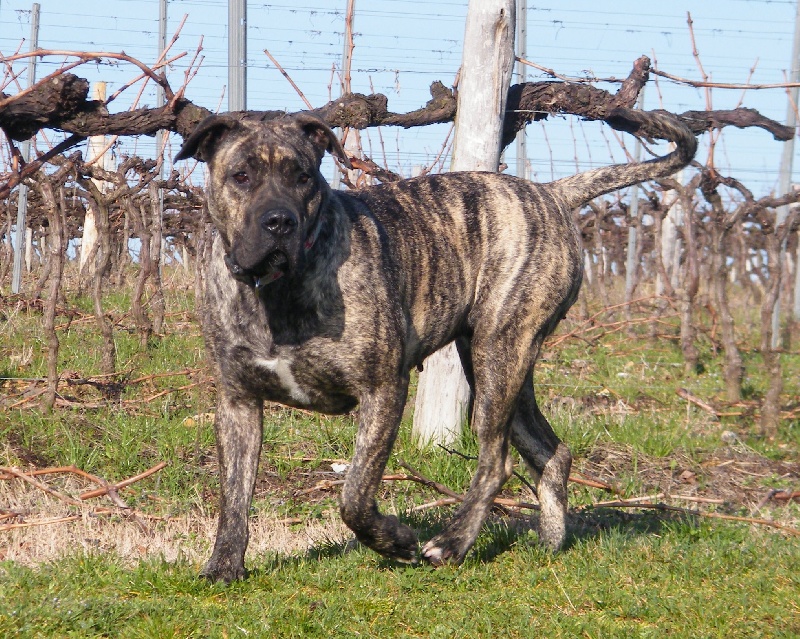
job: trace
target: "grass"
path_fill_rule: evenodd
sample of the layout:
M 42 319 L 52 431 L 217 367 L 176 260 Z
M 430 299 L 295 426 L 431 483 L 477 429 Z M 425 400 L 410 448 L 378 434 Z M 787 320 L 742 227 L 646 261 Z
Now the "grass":
M 575 542 L 569 550 L 553 557 L 541 550 L 530 536 L 501 539 L 507 550 L 489 561 L 471 557 L 462 567 L 441 569 L 394 567 L 365 550 L 316 557 L 294 556 L 263 557 L 247 581 L 224 587 L 197 580 L 195 564 L 149 559 L 131 567 L 105 555 L 75 556 L 34 568 L 7 565 L 1 568 L 0 632 L 4 636 L 113 637 L 488 637 L 492 636 L 615 637 L 794 637 L 800 630 L 797 598 L 799 553 L 796 545 L 788 545 L 775 535 L 753 533 L 745 528 L 669 523 L 646 535 L 616 528 Z M 490 528 L 482 534 L 481 545 L 503 534 Z
M 96 385 L 61 383 L 65 403 L 49 416 L 24 399 L 44 375 L 41 317 L 34 309 L 3 308 L 0 338 L 0 403 L 0 466 L 39 467 L 71 465 L 116 482 L 166 460 L 167 468 L 119 493 L 142 516 L 138 522 L 119 512 L 98 515 L 94 508 L 111 504 L 102 498 L 76 509 L 18 481 L 0 480 L 0 515 L 13 515 L 0 520 L 0 637 L 531 637 L 792 637 L 800 635 L 800 545 L 796 538 L 761 526 L 630 509 L 580 508 L 610 498 L 601 490 L 570 484 L 570 535 L 566 550 L 554 556 L 542 550 L 529 520 L 495 513 L 461 568 L 400 567 L 351 542 L 336 513 L 337 487 L 327 488 L 319 482 L 339 479 L 330 464 L 350 458 L 356 429 L 355 416 L 329 417 L 270 406 L 266 414 L 262 462 L 252 512 L 248 580 L 226 587 L 199 580 L 196 575 L 213 539 L 217 483 L 212 425 L 213 391 L 205 366 L 202 340 L 191 312 L 191 294 L 175 286 L 168 291 L 167 334 L 143 350 L 127 316 L 125 292 L 110 297 L 122 391 L 110 401 Z M 775 438 L 760 437 L 756 424 L 757 401 L 766 388 L 758 357 L 749 351 L 746 357 L 748 396 L 737 409 L 743 415 L 716 420 L 676 396 L 678 387 L 723 407 L 720 356 L 702 339 L 704 373 L 686 377 L 675 342 L 616 334 L 588 342 L 573 338 L 548 351 L 538 370 L 537 389 L 545 411 L 576 457 L 575 470 L 615 483 L 627 498 L 653 493 L 715 499 L 725 503 L 669 502 L 674 505 L 748 516 L 771 488 L 799 489 L 800 425 L 796 409 L 800 355 L 785 353 L 785 405 L 796 416 L 785 419 Z M 467 457 L 416 448 L 410 438 L 410 416 L 403 427 L 388 471 L 398 472 L 401 458 L 423 474 L 460 492 L 469 485 L 477 447 L 468 431 L 455 447 Z M 411 482 L 386 482 L 378 495 L 382 510 L 396 513 L 427 539 L 441 528 L 452 508 L 415 509 L 439 496 Z M 70 323 L 61 317 L 61 369 L 98 382 L 98 343 L 92 318 L 81 314 Z M 800 517 L 799 503 L 763 503 L 756 515 L 797 528 Z M 64 494 L 78 495 L 86 486 L 75 476 L 53 475 L 41 479 Z M 5 522 L 33 522 L 78 513 L 78 521 L 2 531 Z M 512 478 L 503 496 L 532 500 L 522 481 Z M 87 300 L 67 300 L 68 307 L 87 311 Z

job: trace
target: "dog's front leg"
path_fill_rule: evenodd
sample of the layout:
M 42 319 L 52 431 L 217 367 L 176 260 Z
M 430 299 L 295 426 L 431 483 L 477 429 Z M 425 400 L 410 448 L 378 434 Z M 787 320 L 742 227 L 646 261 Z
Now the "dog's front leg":
M 408 382 L 406 378 L 399 387 L 382 387 L 361 401 L 358 432 L 353 460 L 347 475 L 340 499 L 341 516 L 360 542 L 386 557 L 410 564 L 417 560 L 417 536 L 411 528 L 399 522 L 395 516 L 381 515 L 374 499 L 399 428 Z
M 211 557 L 202 570 L 201 575 L 216 581 L 230 582 L 245 577 L 244 557 L 248 541 L 248 513 L 253 495 L 262 441 L 263 419 L 263 403 L 259 400 L 234 396 L 230 390 L 221 385 L 218 395 L 215 429 L 218 452 L 220 487 L 219 521 L 214 549 Z

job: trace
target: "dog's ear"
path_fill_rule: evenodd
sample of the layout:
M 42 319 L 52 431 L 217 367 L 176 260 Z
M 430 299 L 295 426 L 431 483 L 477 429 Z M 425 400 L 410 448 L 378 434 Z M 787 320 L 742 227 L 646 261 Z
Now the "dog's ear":
M 336 136 L 326 123 L 316 116 L 309 113 L 299 113 L 293 117 L 303 132 L 320 151 L 320 158 L 327 151 L 339 159 L 342 164 L 348 169 L 352 168 L 349 160 L 341 144 Z
M 177 161 L 187 159 L 191 157 L 201 161 L 208 162 L 213 155 L 220 142 L 234 129 L 241 125 L 236 119 L 225 115 L 212 115 L 205 118 L 184 141 L 183 145 L 173 160 Z

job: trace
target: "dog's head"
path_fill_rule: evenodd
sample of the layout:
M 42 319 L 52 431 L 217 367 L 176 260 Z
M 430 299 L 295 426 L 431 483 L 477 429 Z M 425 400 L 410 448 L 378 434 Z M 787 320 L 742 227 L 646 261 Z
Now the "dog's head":
M 184 143 L 175 159 L 195 158 L 208 163 L 210 175 L 206 190 L 211 216 L 225 246 L 227 267 L 236 278 L 259 286 L 297 269 L 319 232 L 319 212 L 331 192 L 319 169 L 325 151 L 331 152 L 349 167 L 349 163 L 337 138 L 326 124 L 312 114 L 303 113 L 266 122 L 239 119 L 229 115 L 210 116 L 200 123 Z

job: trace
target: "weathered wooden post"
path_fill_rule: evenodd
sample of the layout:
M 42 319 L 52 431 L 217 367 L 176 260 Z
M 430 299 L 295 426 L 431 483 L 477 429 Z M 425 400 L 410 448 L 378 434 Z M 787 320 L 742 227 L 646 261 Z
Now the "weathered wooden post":
M 97 224 L 93 207 L 89 205 L 85 214 L 79 258 L 79 272 L 83 273 L 87 268 L 87 275 L 91 275 L 94 268 L 93 264 L 87 262 L 96 246 L 98 238 Z M 108 137 L 103 135 L 89 137 L 86 162 L 95 162 L 98 167 L 107 171 L 114 171 L 113 155 L 108 146 Z M 106 101 L 107 89 L 107 82 L 100 81 L 93 84 L 92 91 L 92 99 L 101 102 Z M 108 188 L 108 183 L 92 178 L 101 193 L 105 193 Z
M 479 170 L 497 171 L 499 165 L 501 133 L 514 58 L 515 0 L 469 0 L 458 94 L 453 156 L 451 171 Z M 418 383 L 412 436 L 422 445 L 433 443 L 449 444 L 456 439 L 466 418 L 469 401 L 469 390 L 455 347 L 452 343 L 427 359 Z
M 15 251 L 12 274 L 12 293 L 21 293 L 24 249 L 28 244 L 26 239 L 27 231 L 27 208 L 28 188 L 25 183 L 21 181 L 18 194 L 18 207 L 14 246 Z M 38 40 L 40 7 L 40 3 L 33 3 L 31 13 L 31 51 L 38 49 Z M 28 61 L 28 89 L 35 84 L 36 70 L 36 56 L 31 56 Z M 21 152 L 23 159 L 27 162 L 30 158 L 31 140 L 26 140 L 22 146 Z M 27 263 L 30 268 L 29 257 Z

